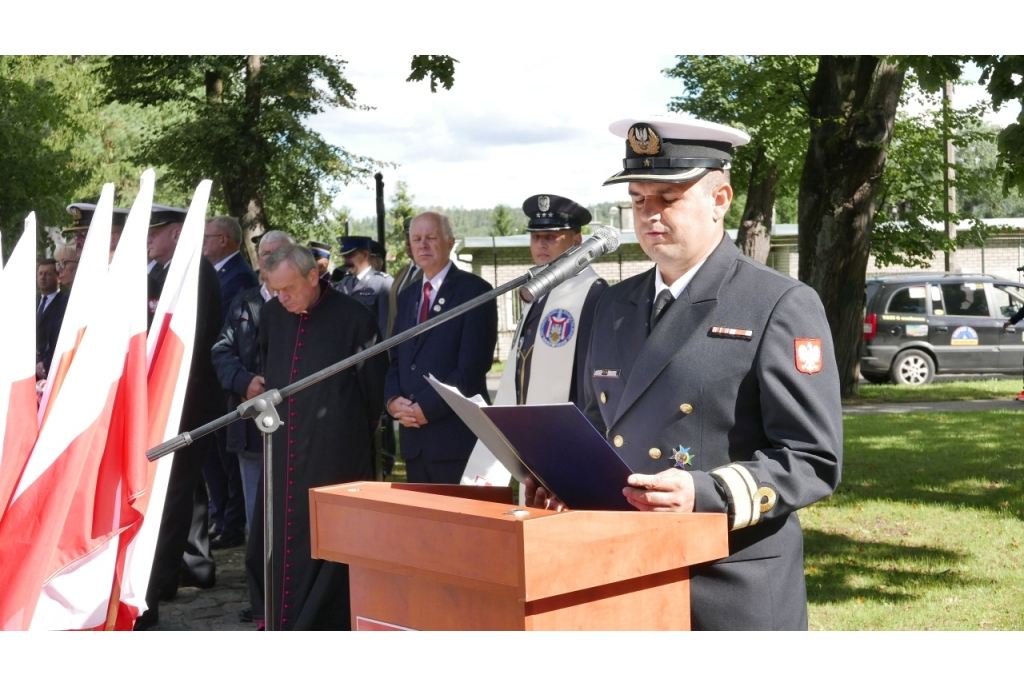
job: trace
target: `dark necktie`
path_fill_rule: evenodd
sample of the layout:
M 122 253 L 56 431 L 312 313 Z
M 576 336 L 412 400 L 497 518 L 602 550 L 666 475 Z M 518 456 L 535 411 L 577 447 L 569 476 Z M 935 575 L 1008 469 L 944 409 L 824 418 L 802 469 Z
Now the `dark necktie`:
M 665 288 L 657 295 L 652 309 L 650 321 L 650 331 L 654 329 L 668 307 L 675 299 L 669 289 Z
M 430 302 L 430 297 L 432 289 L 432 284 L 425 279 L 423 287 L 423 297 L 418 319 L 418 323 L 421 324 L 427 320 L 429 312 Z
M 37 318 L 43 314 L 45 308 L 45 304 L 47 300 L 47 295 L 41 295 L 39 304 L 37 310 Z

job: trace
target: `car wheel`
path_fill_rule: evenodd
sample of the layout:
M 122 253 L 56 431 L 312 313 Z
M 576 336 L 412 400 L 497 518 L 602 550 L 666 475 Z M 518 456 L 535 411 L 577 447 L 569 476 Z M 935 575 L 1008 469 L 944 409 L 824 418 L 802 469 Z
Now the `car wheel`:
M 861 371 L 861 375 L 869 382 L 873 384 L 885 384 L 890 382 L 890 376 L 886 373 L 877 373 Z
M 928 354 L 919 350 L 909 350 L 899 354 L 894 361 L 890 373 L 893 382 L 900 385 L 922 385 L 930 383 L 933 379 L 935 372 L 934 362 Z

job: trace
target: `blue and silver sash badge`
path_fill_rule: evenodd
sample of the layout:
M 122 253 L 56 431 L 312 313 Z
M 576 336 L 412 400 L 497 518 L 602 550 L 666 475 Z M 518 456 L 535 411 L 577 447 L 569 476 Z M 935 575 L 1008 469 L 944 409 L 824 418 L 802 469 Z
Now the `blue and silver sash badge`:
M 544 318 L 539 335 L 546 344 L 551 347 L 561 347 L 570 341 L 575 331 L 575 324 L 571 313 L 562 309 L 551 310 Z
M 680 445 L 672 450 L 671 458 L 675 461 L 674 467 L 684 469 L 691 465 L 694 455 L 690 453 L 690 447 L 684 447 Z

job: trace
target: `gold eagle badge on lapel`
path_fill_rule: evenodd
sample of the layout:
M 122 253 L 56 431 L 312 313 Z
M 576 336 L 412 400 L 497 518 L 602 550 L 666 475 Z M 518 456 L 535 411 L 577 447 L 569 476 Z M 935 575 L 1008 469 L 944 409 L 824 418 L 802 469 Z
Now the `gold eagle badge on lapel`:
M 657 155 L 660 151 L 660 139 L 654 129 L 648 126 L 633 125 L 629 130 L 627 138 L 633 152 L 640 155 Z

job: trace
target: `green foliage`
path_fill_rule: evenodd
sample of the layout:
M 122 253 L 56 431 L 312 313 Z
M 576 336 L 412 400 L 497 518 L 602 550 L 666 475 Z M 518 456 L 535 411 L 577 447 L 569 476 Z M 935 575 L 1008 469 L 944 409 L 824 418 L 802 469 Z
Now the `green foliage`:
M 982 123 L 971 125 L 979 129 L 978 134 L 955 151 L 958 168 L 968 169 L 980 181 L 969 188 L 961 187 L 957 189 L 957 200 L 958 212 L 963 216 L 986 218 L 1024 217 L 1024 198 L 1014 186 L 1004 190 L 1002 180 L 1004 172 L 998 162 L 998 152 L 996 140 L 1001 130 L 997 125 Z
M 0 227 L 2 231 L 4 252 L 9 255 L 22 232 L 24 219 L 31 211 L 35 211 L 39 230 L 40 248 L 44 247 L 45 226 L 63 224 L 67 216 L 64 209 L 67 199 L 84 180 L 85 174 L 75 167 L 65 139 L 80 139 L 82 132 L 71 117 L 67 93 L 59 91 L 51 81 L 35 77 L 22 58 L 2 57 L 0 61 Z
M 1007 102 L 1015 100 L 1023 106 L 1016 121 L 1005 128 L 998 136 L 999 161 L 1005 171 L 1004 176 L 1004 189 L 1015 188 L 1024 194 L 1024 56 L 974 56 L 974 60 L 983 70 L 980 82 L 986 85 L 994 107 L 998 108 Z
M 1021 391 L 1021 380 L 987 379 L 976 381 L 964 381 L 942 382 L 919 386 L 887 384 L 864 384 L 860 386 L 859 395 L 843 402 L 845 404 L 927 402 L 999 399 L 1011 399 Z
M 492 223 L 491 236 L 507 236 L 519 233 L 526 222 L 525 220 L 518 221 L 509 207 L 505 205 L 499 204 L 493 209 L 492 216 Z
M 895 124 L 894 138 L 890 147 L 876 205 L 875 228 L 872 237 L 872 252 L 878 265 L 897 264 L 913 268 L 929 266 L 935 251 L 955 250 L 970 244 L 981 244 L 990 231 L 977 213 L 947 212 L 944 176 L 946 169 L 944 131 L 948 131 L 955 149 L 969 152 L 966 158 L 962 153 L 953 165 L 955 177 L 951 184 L 958 195 L 967 198 L 989 197 L 998 185 L 998 173 L 994 165 L 980 164 L 972 159 L 977 151 L 994 144 L 995 134 L 992 127 L 981 125 L 983 118 L 989 107 L 983 102 L 960 109 L 944 105 L 939 95 L 918 90 L 914 76 L 909 76 Z M 941 228 L 947 219 L 960 225 L 957 237 L 952 242 Z
M 450 90 L 454 83 L 455 64 L 459 61 L 445 55 L 414 55 L 411 62 L 411 72 L 406 82 L 419 82 L 428 77 L 431 92 L 436 93 L 438 81 L 445 90 Z
M 119 56 L 111 57 L 100 70 L 108 101 L 137 105 L 144 108 L 172 107 L 180 116 L 154 123 L 132 159 L 138 163 L 158 161 L 167 167 L 165 182 L 188 195 L 202 178 L 213 178 L 216 184 L 212 200 L 215 210 L 239 216 L 247 227 L 261 223 L 267 228 L 283 229 L 298 234 L 320 235 L 317 225 L 331 223 L 330 203 L 342 185 L 367 177 L 378 163 L 327 143 L 305 124 L 308 117 L 334 107 L 355 108 L 355 87 L 344 78 L 344 61 L 322 56 Z
M 690 114 L 698 118 L 731 126 L 751 134 L 752 143 L 736 149 L 731 172 L 733 188 L 739 196 L 733 199 L 735 210 L 726 218 L 727 228 L 737 228 L 742 215 L 753 163 L 760 149 L 764 149 L 767 162 L 776 166 L 778 178 L 775 189 L 777 199 L 786 198 L 794 204 L 809 137 L 807 97 L 818 64 L 814 56 L 753 56 L 679 55 L 677 65 L 663 73 L 682 82 L 683 94 L 672 99 L 668 109 Z

